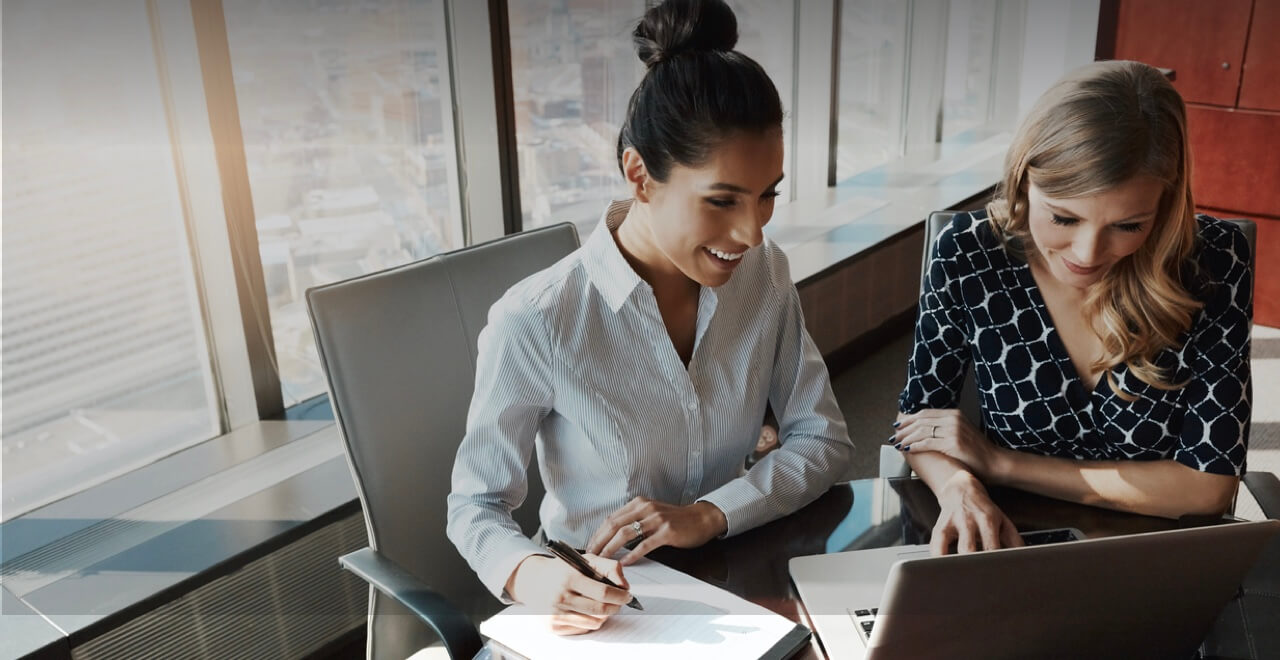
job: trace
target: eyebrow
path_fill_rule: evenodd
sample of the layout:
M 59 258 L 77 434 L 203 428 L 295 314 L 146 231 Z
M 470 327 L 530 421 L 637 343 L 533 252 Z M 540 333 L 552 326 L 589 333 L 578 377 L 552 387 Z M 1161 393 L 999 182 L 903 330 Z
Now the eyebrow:
M 737 185 L 725 182 L 718 182 L 710 185 L 707 189 L 725 191 L 743 194 L 751 194 L 750 190 Z M 776 187 L 785 177 L 785 173 L 782 173 L 768 188 Z
M 1157 211 L 1153 209 L 1152 211 L 1142 212 L 1134 214 L 1122 219 L 1114 221 L 1109 224 L 1118 224 L 1147 216 L 1154 215 Z M 1046 201 L 1045 200 L 1044 205 L 1054 211 L 1071 216 L 1078 215 L 1066 209 L 1054 205 Z

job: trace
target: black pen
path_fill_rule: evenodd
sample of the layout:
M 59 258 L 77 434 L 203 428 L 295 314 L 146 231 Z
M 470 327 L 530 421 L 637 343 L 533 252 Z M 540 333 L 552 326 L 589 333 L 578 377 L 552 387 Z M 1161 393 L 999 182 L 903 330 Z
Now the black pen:
M 622 588 L 600 573 L 575 549 L 566 543 L 554 540 L 547 540 L 545 546 L 550 552 L 570 565 L 584 575 L 598 582 L 617 588 Z M 633 596 L 627 606 L 643 611 L 643 607 L 638 600 Z

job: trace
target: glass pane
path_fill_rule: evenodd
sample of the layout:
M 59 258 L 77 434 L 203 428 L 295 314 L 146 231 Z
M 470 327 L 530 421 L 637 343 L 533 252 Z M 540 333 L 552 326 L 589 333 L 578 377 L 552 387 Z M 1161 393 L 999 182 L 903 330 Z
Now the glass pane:
M 394 266 L 462 246 L 447 49 L 441 0 L 367 0 L 359 4 L 302 0 L 223 0 L 229 44 L 280 377 L 287 406 L 326 390 L 305 308 L 305 289 Z
M 144 0 L 116 0 L 51 6 L 44 0 L 5 0 L 3 24 L 4 61 L 3 168 L 3 284 L 2 387 L 3 519 L 150 462 L 220 432 L 219 409 L 192 266 L 161 83 Z
M 608 201 L 628 196 L 616 162 L 616 142 L 630 97 L 645 70 L 634 50 L 630 35 L 645 10 L 644 0 L 523 0 L 508 3 L 522 221 L 525 229 L 566 221 L 575 222 L 583 238 L 593 228 Z
M 790 113 L 794 96 L 795 44 L 795 0 L 728 0 L 738 19 L 739 40 L 736 48 L 761 64 L 776 86 L 782 101 L 784 112 Z M 792 154 L 790 135 L 790 114 L 784 117 L 784 171 L 789 173 Z M 779 205 L 790 200 L 790 181 L 785 178 L 779 188 Z
M 842 3 L 839 66 L 839 95 L 837 157 L 837 180 L 840 181 L 873 168 L 901 155 L 905 109 L 909 0 L 846 0 Z
M 966 131 L 986 124 L 990 113 L 996 20 L 996 0 L 950 0 L 943 107 L 942 139 L 947 140 L 959 136 Z

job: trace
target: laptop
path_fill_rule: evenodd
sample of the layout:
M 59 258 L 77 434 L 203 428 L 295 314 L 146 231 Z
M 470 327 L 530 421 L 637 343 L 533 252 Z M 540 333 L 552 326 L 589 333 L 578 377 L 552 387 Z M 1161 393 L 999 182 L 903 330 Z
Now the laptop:
M 930 558 L 927 545 L 890 547 L 792 558 L 789 572 L 821 641 L 830 658 L 1026 658 L 1030 657 L 1117 658 L 1191 658 L 1270 538 L 1280 530 L 1280 521 L 1266 520 L 1084 540 L 1078 532 L 1054 530 L 1056 538 L 1032 537 L 1026 547 Z

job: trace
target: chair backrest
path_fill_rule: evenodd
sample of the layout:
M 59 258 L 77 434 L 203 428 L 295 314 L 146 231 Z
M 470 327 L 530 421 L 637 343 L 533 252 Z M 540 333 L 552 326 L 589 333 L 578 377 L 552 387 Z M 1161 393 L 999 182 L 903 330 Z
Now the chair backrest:
M 513 284 L 563 258 L 579 246 L 576 230 L 569 223 L 528 231 L 365 276 L 306 291 L 317 347 L 327 378 L 333 409 L 363 506 L 371 546 L 431 586 L 468 614 L 479 617 L 496 605 L 445 535 L 452 466 L 462 438 L 473 387 L 478 334 L 485 324 L 489 307 Z M 537 512 L 544 490 L 533 462 L 527 500 L 514 514 L 527 534 L 533 535 L 539 525 Z

